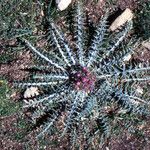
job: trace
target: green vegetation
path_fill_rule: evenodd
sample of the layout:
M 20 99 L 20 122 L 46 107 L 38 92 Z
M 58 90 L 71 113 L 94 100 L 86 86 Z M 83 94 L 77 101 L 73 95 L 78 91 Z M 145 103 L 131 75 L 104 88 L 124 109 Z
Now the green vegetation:
M 15 52 L 14 51 L 12 47 L 12 49 L 9 47 L 3 47 L 3 52 L 0 53 L 0 64 L 6 64 L 12 61 L 17 57 L 17 53 Z
M 19 111 L 20 109 L 20 104 L 17 102 L 12 102 L 10 99 L 10 97 L 11 89 L 9 88 L 6 80 L 2 80 L 1 78 L 0 83 L 0 116 L 8 116 L 13 114 Z
M 116 72 L 116 76 L 114 75 L 113 81 L 117 86 L 113 86 L 109 77 L 103 80 L 110 84 L 106 85 L 102 80 L 99 84 L 101 90 L 96 96 L 103 101 L 102 102 L 98 100 L 92 95 L 85 100 L 81 101 L 80 98 L 76 101 L 72 101 L 76 98 L 77 93 L 68 94 L 68 90 L 71 93 L 70 86 L 62 87 L 61 89 L 55 87 L 57 90 L 58 99 L 54 97 L 51 98 L 53 104 L 47 104 L 47 102 L 41 103 L 32 113 L 37 121 L 43 117 L 45 113 L 49 113 L 48 118 L 39 124 L 43 127 L 41 131 L 42 135 L 46 132 L 46 137 L 48 132 L 53 135 L 56 131 L 55 127 L 57 127 L 58 116 L 62 114 L 66 111 L 68 115 L 65 120 L 64 127 L 65 125 L 64 133 L 68 134 L 69 131 L 73 136 L 69 139 L 73 146 L 73 144 L 79 145 L 78 141 L 79 141 L 84 137 L 87 143 L 91 143 L 97 138 L 102 137 L 106 133 L 106 137 L 112 134 L 118 136 L 125 131 L 127 131 L 139 137 L 144 137 L 143 132 L 139 127 L 145 125 L 145 114 L 147 114 L 147 107 L 149 96 L 149 85 L 145 83 L 144 94 L 139 96 L 136 92 L 135 94 L 136 87 L 133 89 L 132 85 L 142 86 L 135 81 L 130 84 L 122 85 L 120 92 L 120 79 L 126 76 L 126 80 L 134 77 L 141 78 L 149 71 L 149 69 L 135 73 L 138 66 L 134 61 L 132 65 L 126 64 L 125 68 L 123 68 L 122 61 L 118 59 L 122 57 L 130 51 L 132 51 L 129 46 L 122 46 L 124 43 L 118 46 L 120 50 L 123 47 L 123 52 L 119 53 L 113 49 L 112 53 L 107 53 L 107 63 L 104 67 L 99 73 L 103 73 L 105 76 L 105 71 L 108 73 Z M 66 29 L 69 25 L 69 21 L 73 20 L 72 16 L 68 16 L 65 14 L 69 14 L 73 15 L 71 11 L 71 6 L 61 13 L 57 12 L 54 0 L 40 0 L 36 1 L 32 0 L 1 0 L 0 5 L 0 49 L 3 49 L 0 53 L 0 64 L 4 64 L 6 65 L 13 61 L 17 60 L 18 53 L 21 50 L 28 50 L 34 48 L 29 45 L 37 46 L 39 39 L 43 39 L 49 42 L 53 41 L 55 36 L 56 36 L 55 42 L 45 46 L 46 50 L 44 54 L 50 50 L 50 45 L 54 44 L 53 50 L 58 47 L 57 43 L 63 44 L 64 40 L 59 37 L 59 32 L 57 32 L 57 21 L 59 25 L 59 21 L 60 17 L 64 22 L 68 22 L 67 27 L 62 23 L 64 27 L 61 31 L 67 32 Z M 9 86 L 9 81 L 4 77 L 0 77 L 0 117 L 4 118 L 11 115 L 16 114 L 18 115 L 18 120 L 11 126 L 18 130 L 14 133 L 9 133 L 3 136 L 7 136 L 11 139 L 21 142 L 25 140 L 24 137 L 33 130 L 31 122 L 28 122 L 22 115 L 22 102 L 14 102 L 10 96 L 14 91 L 13 87 Z M 135 12 L 135 16 L 133 27 L 135 37 L 145 40 L 150 37 L 150 5 L 148 2 L 142 3 L 140 1 L 138 9 Z M 85 37 L 82 37 L 82 18 L 79 14 L 76 18 L 79 22 L 74 27 L 74 22 L 71 22 L 71 33 L 78 35 L 74 38 L 78 38 L 78 48 L 81 49 Z M 57 139 L 49 140 L 50 139 L 40 138 L 39 143 L 40 148 L 42 149 L 46 146 L 54 145 L 54 147 L 60 146 Z M 48 92 L 53 93 L 53 86 L 51 89 L 48 84 L 48 88 L 40 87 L 40 89 L 43 93 L 42 97 L 35 98 L 31 103 L 27 103 L 28 107 L 32 107 L 32 102 L 38 103 Z M 137 94 L 137 98 L 134 102 L 142 99 L 146 100 L 146 105 L 140 102 L 140 106 L 129 104 L 126 99 L 130 100 L 131 96 L 135 98 L 136 94 Z M 59 50 L 56 50 L 56 55 L 51 51 L 49 59 L 53 59 L 61 65 L 65 65 L 61 59 L 57 60 L 62 54 L 58 54 Z M 95 49 L 93 48 L 93 60 L 92 65 L 95 66 L 94 70 L 95 70 L 99 67 L 95 65 L 95 62 L 105 55 L 103 49 L 99 55 L 94 55 Z M 106 2 L 106 7 L 112 7 L 111 13 L 116 9 L 116 0 L 110 0 Z M 95 45 L 99 44 L 98 37 L 92 37 Z M 118 105 L 116 108 L 115 104 L 111 104 L 111 101 L 117 100 Z M 60 90 L 64 90 L 66 95 L 59 95 Z M 108 44 L 110 48 L 114 46 L 116 41 Z M 112 40 L 116 40 L 123 32 L 119 34 L 114 38 L 115 33 Z M 38 62 L 43 65 L 43 61 L 36 57 Z M 71 62 L 67 52 L 65 57 Z M 133 69 L 131 74 L 125 69 Z M 47 80 L 46 74 L 39 74 L 42 76 Z M 78 28 L 75 33 L 73 33 L 73 28 Z M 51 23 L 52 19 L 55 22 L 54 27 Z M 100 27 L 97 33 L 103 31 Z M 94 29 L 95 25 L 91 25 L 90 21 L 91 28 Z M 61 79 L 61 73 L 56 71 L 60 77 Z M 105 22 L 102 27 L 105 31 Z M 92 0 L 97 4 L 98 0 Z M 120 63 L 117 68 L 116 62 Z M 71 70 L 75 71 L 74 65 Z M 96 120 L 94 114 L 98 115 Z M 97 102 L 100 106 L 100 108 L 97 107 Z M 88 58 L 84 58 L 85 63 Z M 42 71 L 48 68 L 42 68 Z M 90 122 L 86 120 L 87 118 L 91 121 Z M 80 97 L 84 97 L 81 93 Z M 101 136 L 97 136 L 99 132 Z M 104 48 L 107 48 L 104 43 Z M 53 32 L 49 31 L 51 28 Z M 35 72 L 32 74 L 36 76 Z M 36 67 L 40 70 L 39 66 Z M 24 41 L 25 38 L 28 41 Z M 123 111 L 129 111 L 126 113 Z M 90 39 L 87 43 L 92 40 Z
M 136 12 L 135 27 L 136 32 L 138 36 L 139 37 L 145 40 L 149 39 L 150 37 L 150 2 L 148 1 L 149 2 L 140 3 L 140 7 Z
M 18 123 L 14 124 L 14 126 L 17 130 L 17 132 L 13 133 L 12 138 L 13 138 L 18 141 L 23 141 L 25 136 L 30 132 L 31 132 L 32 126 L 32 124 L 29 124 L 24 118 L 20 116 L 17 120 L 17 122 Z
M 145 62 L 141 63 L 141 65 L 135 61 L 126 61 L 123 59 L 129 55 L 131 55 L 136 52 L 135 44 L 128 42 L 126 39 L 133 30 L 132 21 L 127 22 L 121 29 L 112 33 L 107 29 L 108 18 L 109 14 L 107 13 L 103 16 L 92 33 L 94 33 L 91 37 L 86 32 L 88 27 L 84 25 L 86 18 L 83 9 L 82 4 L 78 3 L 74 12 L 73 32 L 75 45 L 73 50 L 70 44 L 66 39 L 65 35 L 59 28 L 52 18 L 47 21 L 49 30 L 43 36 L 47 42 L 48 49 L 44 50 L 36 48 L 35 44 L 24 38 L 20 38 L 22 44 L 30 50 L 35 56 L 38 63 L 34 67 L 38 68 L 26 82 L 18 82 L 17 87 L 25 89 L 32 86 L 38 87 L 42 92 L 42 94 L 37 96 L 31 100 L 27 101 L 25 100 L 24 107 L 32 109 L 31 113 L 33 114 L 31 117 L 35 124 L 35 126 L 42 117 L 46 119 L 41 121 L 42 129 L 37 136 L 38 139 L 45 135 L 49 136 L 53 136 L 57 135 L 60 139 L 64 136 L 69 135 L 71 148 L 75 148 L 80 140 L 82 139 L 87 145 L 92 146 L 93 141 L 98 140 L 97 145 L 100 146 L 107 140 L 112 137 L 113 130 L 114 126 L 119 126 L 119 130 L 124 126 L 128 132 L 133 133 L 138 130 L 135 123 L 142 121 L 136 119 L 149 114 L 149 99 L 143 99 L 143 96 L 137 92 L 137 88 L 142 83 L 148 83 L 150 79 L 149 74 L 146 73 L 150 70 L 150 66 Z M 66 114 L 60 133 L 52 134 L 56 127 L 59 131 L 59 126 L 55 125 L 58 123 L 58 118 L 62 118 L 63 114 Z M 89 41 L 89 45 L 86 45 L 87 41 Z M 119 125 L 122 120 L 123 124 Z
M 33 31 L 37 24 L 36 25 L 35 19 L 39 14 L 40 13 L 36 3 L 33 3 L 35 2 L 31 0 L 27 0 L 21 1 L 22 0 L 16 1 L 17 0 L 10 1 L 2 0 L 1 3 L 1 16 L 0 20 L 1 20 L 0 24 L 0 28 L 1 38 L 12 38 L 19 37 L 23 35 L 29 34 Z

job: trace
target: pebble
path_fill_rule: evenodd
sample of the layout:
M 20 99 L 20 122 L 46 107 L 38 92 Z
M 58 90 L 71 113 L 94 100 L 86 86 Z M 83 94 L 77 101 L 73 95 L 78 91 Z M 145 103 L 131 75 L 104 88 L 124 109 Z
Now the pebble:
M 73 0 L 56 0 L 57 6 L 60 11 L 62 11 L 66 9 L 72 1 Z
M 37 87 L 30 87 L 29 89 L 28 87 L 24 93 L 24 98 L 31 98 L 31 97 L 39 95 L 39 91 Z
M 124 24 L 128 21 L 132 20 L 133 16 L 134 16 L 132 12 L 129 8 L 126 8 L 124 12 L 118 17 L 117 17 L 113 23 L 111 24 L 110 29 L 112 31 L 116 30 L 118 28 Z

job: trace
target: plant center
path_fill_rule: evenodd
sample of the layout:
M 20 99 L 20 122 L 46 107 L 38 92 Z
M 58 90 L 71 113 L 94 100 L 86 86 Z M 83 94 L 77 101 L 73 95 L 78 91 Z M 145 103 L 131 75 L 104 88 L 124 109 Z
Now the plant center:
M 71 66 L 69 69 L 70 80 L 76 90 L 82 90 L 88 93 L 90 93 L 94 88 L 96 80 L 96 76 L 91 73 L 88 69 L 89 68 L 83 67 L 80 65 L 74 65 L 76 66 Z

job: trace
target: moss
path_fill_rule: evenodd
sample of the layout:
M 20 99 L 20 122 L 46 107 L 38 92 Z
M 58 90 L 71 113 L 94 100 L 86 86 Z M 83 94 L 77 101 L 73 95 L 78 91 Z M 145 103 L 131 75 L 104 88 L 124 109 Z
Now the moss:
M 6 48 L 8 49 L 4 49 L 4 52 L 0 53 L 0 63 L 5 64 L 3 63 L 8 63 L 12 61 L 16 58 L 16 53 L 10 49 Z
M 41 9 L 39 5 L 32 0 L 23 0 L 25 1 L 18 0 L 20 1 L 13 0 L 9 2 L 2 0 L 1 11 L 0 13 L 1 17 L 0 29 L 1 37 L 6 38 L 13 38 L 17 36 L 20 36 L 26 34 L 30 34 L 29 29 L 33 29 L 34 30 L 37 24 L 34 22 L 38 20 L 39 24 L 40 22 L 40 9 Z
M 6 80 L 0 80 L 0 107 L 1 105 L 0 110 L 0 116 L 5 116 L 12 115 L 14 113 L 19 111 L 20 109 L 20 103 L 16 103 L 11 101 L 9 97 L 11 92 L 11 89 L 9 89 L 8 85 Z
M 17 132 L 12 135 L 14 139 L 18 141 L 19 140 L 23 140 L 24 138 L 32 128 L 32 124 L 29 124 L 24 118 L 20 117 L 17 119 L 17 123 L 13 125 L 15 126 L 14 127 L 18 128 L 17 129 Z
M 149 2 L 144 2 L 146 3 L 140 3 L 140 6 L 138 10 L 137 8 L 136 14 L 136 18 L 134 23 L 135 29 L 135 31 L 139 37 L 143 38 L 145 40 L 149 38 L 150 36 L 150 31 L 149 33 L 150 27 L 150 14 L 149 16 L 150 12 L 150 6 Z

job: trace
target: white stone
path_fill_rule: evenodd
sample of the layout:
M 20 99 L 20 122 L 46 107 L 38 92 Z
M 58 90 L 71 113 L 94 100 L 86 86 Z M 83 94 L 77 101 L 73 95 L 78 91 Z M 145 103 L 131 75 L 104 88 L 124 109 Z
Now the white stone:
M 28 87 L 24 93 L 24 98 L 31 98 L 31 97 L 39 95 L 39 91 L 37 87 L 30 87 L 29 89 Z
M 60 11 L 62 11 L 66 9 L 68 7 L 72 0 L 56 0 L 56 2 L 58 6 L 57 6 Z
M 128 8 L 126 8 L 126 9 L 120 16 L 116 18 L 114 22 L 111 24 L 110 29 L 112 31 L 116 30 L 116 29 L 124 24 L 128 21 L 132 20 L 133 16 L 133 15 L 132 11 Z
M 126 55 L 123 59 L 124 62 L 128 62 L 131 58 L 132 57 L 131 54 L 127 54 L 129 55 Z

